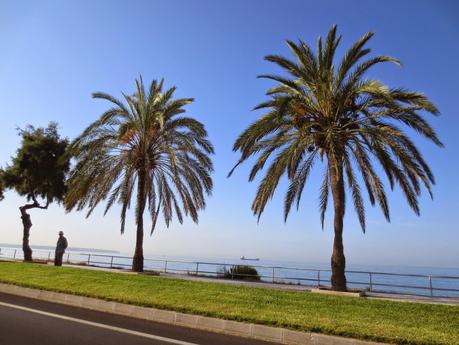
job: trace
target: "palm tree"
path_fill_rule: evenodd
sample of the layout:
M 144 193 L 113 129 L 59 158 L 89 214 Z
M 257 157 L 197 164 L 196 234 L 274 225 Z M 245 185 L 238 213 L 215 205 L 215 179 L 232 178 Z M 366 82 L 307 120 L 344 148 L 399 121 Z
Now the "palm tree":
M 332 274 L 331 281 L 333 290 L 346 291 L 345 260 L 342 237 L 345 208 L 345 183 L 347 183 L 362 230 L 365 232 L 365 216 L 364 203 L 360 186 L 363 181 L 372 205 L 378 203 L 386 219 L 390 221 L 389 209 L 384 186 L 373 165 L 372 159 L 379 163 L 387 178 L 391 189 L 398 183 L 414 213 L 419 214 L 418 198 L 423 184 L 432 197 L 431 185 L 435 183 L 433 174 L 416 146 L 397 124 L 407 126 L 437 145 L 443 146 L 434 131 L 421 115 L 422 110 L 437 116 L 440 112 L 423 94 L 400 88 L 390 88 L 377 80 L 365 78 L 366 72 L 378 63 L 389 62 L 399 64 L 398 60 L 388 56 L 375 56 L 362 61 L 370 52 L 366 45 L 374 33 L 367 33 L 353 45 L 335 68 L 335 53 L 341 38 L 336 35 L 336 25 L 329 32 L 325 42 L 319 37 L 316 54 L 301 39 L 297 44 L 287 39 L 287 44 L 295 58 L 293 61 L 278 55 L 269 55 L 265 59 L 280 66 L 290 76 L 266 75 L 259 76 L 275 81 L 277 85 L 266 92 L 270 99 L 258 105 L 254 109 L 267 109 L 266 113 L 243 132 L 235 142 L 233 150 L 242 153 L 239 161 L 230 173 L 240 164 L 252 156 L 258 156 L 248 178 L 251 182 L 269 161 L 270 165 L 259 185 L 252 207 L 254 214 L 260 218 L 267 203 L 272 197 L 282 176 L 286 174 L 289 181 L 289 186 L 285 196 L 284 217 L 286 221 L 293 203 L 298 208 L 303 190 L 311 169 L 317 160 L 326 161 L 320 193 L 320 208 L 322 229 L 330 190 L 332 194 L 334 210 L 334 240 L 331 261 Z M 361 179 L 356 176 L 356 169 L 361 174 Z
M 205 208 L 205 194 L 210 195 L 212 188 L 212 181 L 210 174 L 213 168 L 209 155 L 213 153 L 213 147 L 207 139 L 207 133 L 203 124 L 194 119 L 178 115 L 185 113 L 184 106 L 193 102 L 191 98 L 173 99 L 175 86 L 163 92 L 163 81 L 152 81 L 147 94 L 141 77 L 136 82 L 136 91 L 132 96 L 124 95 L 125 104 L 111 95 L 99 92 L 92 94 L 94 98 L 108 100 L 113 106 L 102 114 L 100 118 L 89 126 L 72 144 L 77 162 L 69 177 L 69 189 L 66 199 L 66 210 L 89 208 L 88 217 L 102 200 L 107 200 L 105 214 L 117 200 L 121 206 L 121 234 L 125 229 L 126 213 L 130 206 L 133 193 L 137 190 L 135 216 L 137 226 L 135 251 L 132 269 L 137 272 L 143 271 L 143 239 L 144 235 L 143 214 L 147 206 L 152 220 L 151 235 L 154 230 L 161 210 L 167 227 L 175 214 L 181 224 L 184 216 L 190 216 L 194 222 L 198 222 L 198 210 Z

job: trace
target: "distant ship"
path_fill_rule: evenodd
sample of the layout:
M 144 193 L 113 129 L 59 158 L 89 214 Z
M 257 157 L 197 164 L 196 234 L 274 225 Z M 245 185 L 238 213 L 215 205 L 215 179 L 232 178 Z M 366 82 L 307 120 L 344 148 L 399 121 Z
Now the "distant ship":
M 258 261 L 261 259 L 257 258 L 247 258 L 244 256 L 243 255 L 240 259 L 240 260 L 251 261 Z

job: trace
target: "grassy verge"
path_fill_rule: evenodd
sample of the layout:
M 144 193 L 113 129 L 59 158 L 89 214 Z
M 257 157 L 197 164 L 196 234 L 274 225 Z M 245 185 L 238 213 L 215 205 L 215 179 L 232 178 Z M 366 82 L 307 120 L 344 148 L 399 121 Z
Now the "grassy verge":
M 0 282 L 92 297 L 144 306 L 148 306 L 239 321 L 245 321 L 300 330 L 400 344 L 459 344 L 459 306 L 453 306 L 397 302 L 348 297 L 340 297 L 298 292 L 182 280 L 148 276 L 113 273 L 73 268 L 5 262 L 0 262 Z

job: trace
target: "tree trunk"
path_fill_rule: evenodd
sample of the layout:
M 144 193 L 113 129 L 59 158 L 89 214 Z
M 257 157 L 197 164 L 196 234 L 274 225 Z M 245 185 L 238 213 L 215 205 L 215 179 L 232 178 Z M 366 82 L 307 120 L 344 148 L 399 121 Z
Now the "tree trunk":
M 32 226 L 31 218 L 27 211 L 29 209 L 36 208 L 43 209 L 47 209 L 49 205 L 49 200 L 47 200 L 45 206 L 40 205 L 35 196 L 32 194 L 31 198 L 35 201 L 31 204 L 27 204 L 23 206 L 19 207 L 21 213 L 21 217 L 23 225 L 23 244 L 22 246 L 24 254 L 24 261 L 32 262 L 32 250 L 29 245 L 30 230 Z
M 145 175 L 145 171 L 139 171 L 138 176 L 137 200 L 136 217 L 137 230 L 136 233 L 136 244 L 135 251 L 133 259 L 132 270 L 135 272 L 143 272 L 144 259 L 143 254 L 143 239 L 144 235 L 143 224 L 143 215 L 146 203 L 145 182 L 146 182 Z
M 33 207 L 30 205 L 26 205 L 19 207 L 21 213 L 21 217 L 23 226 L 23 240 L 22 247 L 24 255 L 24 261 L 31 262 L 32 260 L 32 250 L 29 245 L 29 241 L 30 231 L 32 224 L 30 216 L 27 212 L 27 208 L 28 209 Z
M 333 199 L 334 209 L 334 237 L 333 250 L 331 260 L 332 275 L 331 278 L 332 289 L 336 291 L 347 291 L 345 272 L 345 260 L 342 233 L 343 235 L 343 221 L 345 210 L 345 197 L 343 171 L 342 162 L 338 159 L 329 156 L 329 167 L 330 181 Z

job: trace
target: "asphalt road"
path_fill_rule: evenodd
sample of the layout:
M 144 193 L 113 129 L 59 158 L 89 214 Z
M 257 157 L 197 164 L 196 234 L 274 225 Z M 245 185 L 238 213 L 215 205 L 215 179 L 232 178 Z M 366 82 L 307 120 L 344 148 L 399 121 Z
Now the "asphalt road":
M 271 343 L 202 331 L 194 330 L 186 328 L 93 311 L 0 293 L 0 344 L 17 345 L 100 345 L 104 344 L 135 345 L 207 345 L 250 345 L 274 345 Z

